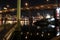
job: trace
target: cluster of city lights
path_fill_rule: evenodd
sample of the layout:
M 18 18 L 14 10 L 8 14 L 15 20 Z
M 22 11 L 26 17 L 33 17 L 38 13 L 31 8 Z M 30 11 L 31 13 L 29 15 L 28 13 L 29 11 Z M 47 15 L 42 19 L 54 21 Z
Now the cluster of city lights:
M 38 31 L 35 36 L 41 35 L 42 36 L 40 37 L 44 37 L 44 33 L 46 32 L 42 32 L 42 34 L 40 34 Z M 27 32 L 30 34 L 26 34 L 25 39 L 26 39 L 30 38 L 27 36 L 30 35 L 32 36 L 33 33 L 31 33 Z M 52 34 L 48 33 L 47 32 L 47 36 L 50 36 Z M 25 33 L 21 32 L 21 36 L 22 35 Z
M 52 9 L 57 7 L 59 5 L 55 4 L 43 4 L 45 5 L 41 5 L 30 7 L 26 6 L 25 8 L 21 8 L 21 10 L 25 10 L 36 9 Z
M 13 12 L 17 9 L 16 8 L 8 9 L 4 7 L 4 9 L 2 10 L 0 10 L 0 13 L 12 12 Z
M 22 10 L 26 10 L 37 9 L 52 9 L 58 7 L 58 5 L 56 4 L 47 4 L 34 6 L 28 6 L 28 3 L 25 3 L 26 6 L 23 8 L 20 9 Z M 8 6 L 3 8 L 5 9 L 1 10 L 0 9 L 0 13 L 9 12 L 13 12 L 18 9 L 14 8 L 10 9 L 6 8 L 10 6 L 8 5 L 6 5 Z M 47 0 L 47 1 L 48 1 L 49 0 Z M 59 3 L 59 5 L 60 5 L 60 4 Z

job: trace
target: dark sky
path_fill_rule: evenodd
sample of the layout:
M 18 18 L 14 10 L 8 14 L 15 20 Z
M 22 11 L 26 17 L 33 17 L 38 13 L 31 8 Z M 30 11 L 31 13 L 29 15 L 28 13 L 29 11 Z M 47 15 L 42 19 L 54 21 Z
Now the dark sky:
M 45 4 L 49 3 L 49 4 L 53 3 L 57 3 L 57 1 L 59 1 L 60 4 L 60 0 L 50 0 L 48 2 L 45 0 L 21 0 L 22 7 L 25 5 L 23 4 L 27 2 L 27 4 L 28 2 L 30 6 L 32 6 L 41 4 Z
M 24 7 L 25 5 L 23 4 L 27 2 L 29 5 L 30 6 L 34 6 L 42 4 L 48 4 L 46 3 L 51 4 L 54 3 L 52 4 L 59 2 L 60 4 L 60 0 L 49 0 L 48 2 L 45 0 L 21 0 L 21 6 Z M 36 15 L 37 13 L 38 12 L 42 14 L 44 13 L 44 14 L 48 13 L 52 15 L 54 14 L 54 12 L 53 14 L 54 10 L 47 10 L 49 11 L 45 10 L 40 11 L 42 10 L 37 11 L 39 10 L 37 10 L 35 11 L 30 12 L 33 14 L 31 15 Z M 22 15 L 29 16 L 28 10 L 27 12 L 22 12 Z
M 31 6 L 42 4 L 51 3 L 56 3 L 56 1 L 59 1 L 60 4 L 60 0 L 49 0 L 49 2 L 46 2 L 46 0 L 21 0 L 21 6 L 24 7 L 24 3 L 27 3 L 25 2 L 29 3 L 30 7 Z M 17 7 L 17 0 L 0 0 L 0 7 L 6 6 L 8 4 L 12 7 Z
M 43 4 L 45 4 L 50 3 L 48 4 L 52 3 L 56 3 L 56 1 L 59 1 L 60 4 L 60 0 L 49 0 L 49 2 L 46 2 L 46 0 L 21 0 L 21 6 L 24 7 L 24 3 L 26 3 L 26 1 L 29 5 L 30 6 L 38 5 Z M 10 5 L 11 8 L 17 8 L 17 0 L 0 0 L 0 8 L 2 8 L 6 6 L 6 5 Z M 34 13 L 34 12 L 33 11 L 33 13 Z
M 17 7 L 17 0 L 0 0 L 0 7 L 3 7 L 7 5 L 10 5 L 10 7 Z

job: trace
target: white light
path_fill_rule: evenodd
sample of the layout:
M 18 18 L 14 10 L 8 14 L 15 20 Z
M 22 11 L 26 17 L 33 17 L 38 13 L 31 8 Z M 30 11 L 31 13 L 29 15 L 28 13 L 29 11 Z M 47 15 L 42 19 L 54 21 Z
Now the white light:
M 1 14 L 3 12 L 1 11 L 0 11 Z
M 8 21 L 5 23 L 9 24 L 8 23 L 12 24 L 14 22 L 12 21 Z
M 55 27 L 55 25 L 48 25 L 48 27 L 56 28 Z
M 51 15 L 47 14 L 46 18 L 50 18 L 50 16 Z
M 27 39 L 27 36 L 24 38 Z
M 56 36 L 59 36 L 60 34 L 60 32 L 58 32 Z
M 8 8 L 4 7 L 5 10 Z
M 48 1 L 50 0 L 45 0 Z
M 60 13 L 60 8 L 58 8 L 56 9 L 57 13 Z
M 51 33 L 48 33 L 48 37 L 50 34 Z
M 21 32 L 21 36 L 23 33 L 24 32 Z
M 40 26 L 37 26 L 37 29 L 40 29 Z
M 53 28 L 55 28 L 55 26 L 53 25 L 50 26 Z
M 57 8 L 56 10 L 56 14 L 58 20 L 60 17 L 59 18 L 60 15 L 60 8 Z
M 39 33 L 36 34 L 39 35 Z
M 29 34 L 29 32 L 26 33 Z
M 29 3 L 25 3 L 26 7 L 28 4 Z
M 41 34 L 42 37 L 45 35 Z
M 55 19 L 56 18 L 52 18 L 51 21 L 54 21 Z
M 8 4 L 7 7 L 10 7 Z

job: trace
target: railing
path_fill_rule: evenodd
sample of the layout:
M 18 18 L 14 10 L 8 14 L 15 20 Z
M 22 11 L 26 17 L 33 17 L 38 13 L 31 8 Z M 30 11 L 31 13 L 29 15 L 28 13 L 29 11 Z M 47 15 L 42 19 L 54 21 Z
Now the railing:
M 14 25 L 16 26 L 12 27 L 13 28 L 8 31 L 10 32 L 6 32 L 8 33 L 3 37 L 3 40 L 9 40 L 9 39 L 14 31 L 16 30 L 14 29 L 18 26 Z

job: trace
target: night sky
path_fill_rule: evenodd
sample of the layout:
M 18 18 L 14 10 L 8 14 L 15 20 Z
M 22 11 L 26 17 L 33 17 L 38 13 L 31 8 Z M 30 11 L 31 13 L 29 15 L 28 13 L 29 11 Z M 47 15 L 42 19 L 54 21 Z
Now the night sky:
M 25 6 L 24 4 L 27 2 L 29 4 L 29 6 L 35 6 L 35 5 L 46 4 L 48 3 L 48 4 L 51 4 L 51 3 L 57 3 L 56 1 L 59 1 L 60 4 L 60 0 L 50 0 L 48 2 L 46 0 L 21 0 L 21 7 L 24 7 Z M 17 8 L 17 0 L 0 0 L 0 8 L 2 8 L 5 7 L 6 5 L 10 5 L 10 8 Z M 29 15 L 29 13 L 27 12 L 23 12 L 22 15 Z M 38 11 L 36 11 L 34 12 L 32 11 L 33 14 L 32 15 L 34 15 L 34 13 L 37 13 Z M 40 13 L 43 13 L 39 11 Z M 43 12 L 44 12 L 44 11 Z M 13 13 L 14 14 L 14 13 Z M 25 14 L 26 13 L 26 14 Z M 52 13 L 51 14 L 52 14 Z
M 36 6 L 42 4 L 48 4 L 46 3 L 50 4 L 53 4 L 59 2 L 60 4 L 60 0 L 49 0 L 48 2 L 45 0 L 21 0 L 21 6 L 24 7 L 26 5 L 23 5 L 27 2 L 29 5 L 30 6 Z M 31 14 L 34 16 L 36 16 L 38 12 L 43 15 L 43 12 L 45 14 L 50 13 L 48 14 L 54 15 L 54 10 L 33 10 L 32 12 L 31 10 Z M 30 13 L 28 11 L 24 11 L 23 10 L 22 15 L 27 16 L 29 16 Z
M 48 2 L 45 0 L 21 0 L 21 6 L 24 7 L 24 3 L 26 3 L 26 2 L 31 6 L 42 4 L 43 4 L 50 3 L 48 4 L 52 3 L 56 3 L 56 1 L 59 1 L 60 4 L 60 0 L 49 0 Z M 12 7 L 17 7 L 17 0 L 0 0 L 0 7 L 6 6 L 7 4 L 11 6 Z
M 31 6 L 42 4 L 46 4 L 49 3 L 47 4 L 57 3 L 57 1 L 59 1 L 60 4 L 60 0 L 50 0 L 48 2 L 45 0 L 21 0 L 22 7 L 24 7 L 24 3 L 27 3 L 25 2 L 29 3 L 30 7 Z
M 16 9 L 17 5 L 17 0 L 0 0 L 0 7 L 3 7 L 7 5 L 10 5 L 10 7 L 15 7 Z

